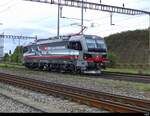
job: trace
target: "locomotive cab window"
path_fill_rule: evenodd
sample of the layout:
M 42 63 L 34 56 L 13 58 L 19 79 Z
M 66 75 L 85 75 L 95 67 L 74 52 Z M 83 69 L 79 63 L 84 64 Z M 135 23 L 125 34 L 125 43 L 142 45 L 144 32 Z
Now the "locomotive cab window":
M 68 43 L 68 47 L 69 49 L 80 50 L 81 52 L 82 48 L 81 43 L 78 41 L 72 41 Z
M 23 48 L 23 53 L 24 53 L 28 52 L 28 48 L 26 47 Z

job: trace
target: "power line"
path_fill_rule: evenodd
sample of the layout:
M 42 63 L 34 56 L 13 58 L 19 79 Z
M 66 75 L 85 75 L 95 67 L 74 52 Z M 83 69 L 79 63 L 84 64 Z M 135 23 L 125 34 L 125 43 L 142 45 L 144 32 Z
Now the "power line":
M 142 2 L 146 2 L 148 0 L 138 0 L 136 1 L 127 1 L 129 2 L 124 4 L 128 4 L 133 3 L 135 4 L 138 4 Z
M 0 4 L 0 8 L 2 8 L 4 5 L 4 7 L 11 3 L 12 2 L 14 1 L 10 0 L 9 1 L 5 1 L 5 3 L 4 4 Z
M 131 20 L 139 17 L 143 17 L 143 15 L 139 15 L 132 17 L 130 15 L 130 17 L 119 20 L 116 20 L 114 21 L 118 23 L 119 21 L 119 23 L 122 22 L 129 20 Z M 104 23 L 107 21 L 100 23 L 94 23 L 100 25 L 105 25 L 109 23 Z
M 24 39 L 22 40 L 28 39 L 32 39 L 36 40 L 37 38 L 37 36 L 35 37 L 24 36 L 20 35 L 22 36 L 14 35 L 10 35 L 0 34 L 0 38 L 15 39 Z
M 12 8 L 13 7 L 17 5 L 18 4 L 20 3 L 17 2 L 12 4 L 8 6 L 6 6 L 8 7 L 0 11 L 0 14 L 2 14 L 6 12 Z
M 117 28 L 117 27 L 122 29 L 125 30 L 129 30 L 129 28 L 135 28 L 135 26 L 137 30 L 138 26 L 142 26 L 138 24 L 140 23 L 137 23 L 137 24 L 130 26 L 132 25 L 126 26 L 116 25 L 112 27 L 116 28 Z M 107 31 L 111 32 L 109 31 L 114 32 L 119 32 L 115 30 L 117 29 L 111 29 L 113 28 L 109 29 L 106 29 L 104 30 L 105 29 L 101 30 L 98 31 L 105 33 L 103 32 L 109 32 Z M 145 28 L 148 28 L 146 26 L 145 24 Z M 140 20 L 139 22 L 141 22 Z M 144 27 L 143 26 L 143 28 L 144 28 Z
M 82 20 L 78 18 L 74 18 L 68 17 L 67 17 L 64 16 L 60 18 L 68 19 L 71 20 L 69 19 L 76 20 Z M 87 21 L 88 22 L 92 20 L 84 19 L 84 21 Z
M 132 15 L 137 15 L 146 14 L 150 14 L 150 12 L 146 11 L 139 10 L 127 8 L 120 7 L 108 5 L 100 4 L 98 3 L 86 2 L 84 0 L 83 4 L 84 4 L 83 6 L 85 10 L 85 8 L 87 9 L 96 10 L 108 12 L 117 13 Z M 61 3 L 59 3 L 63 6 L 66 6 L 80 8 L 82 7 L 82 1 L 76 0 L 61 0 Z M 45 0 L 24 0 L 27 1 L 37 2 L 44 3 L 54 4 L 58 5 L 59 4 L 57 0 L 49 0 L 51 1 Z
M 104 25 L 108 23 L 104 23 L 107 21 L 103 21 L 103 23 L 102 20 L 104 20 L 110 16 L 104 16 L 106 17 L 96 18 L 98 19 L 93 19 L 93 21 L 92 20 L 91 18 L 91 22 L 95 21 L 100 20 L 102 23 L 94 23 L 100 25 Z M 144 16 L 142 15 L 138 15 L 133 17 L 130 16 L 130 17 L 119 20 L 114 20 L 118 23 L 119 22 L 125 21 L 123 20 L 128 20 L 140 17 Z M 145 10 L 149 8 L 144 8 L 141 10 Z

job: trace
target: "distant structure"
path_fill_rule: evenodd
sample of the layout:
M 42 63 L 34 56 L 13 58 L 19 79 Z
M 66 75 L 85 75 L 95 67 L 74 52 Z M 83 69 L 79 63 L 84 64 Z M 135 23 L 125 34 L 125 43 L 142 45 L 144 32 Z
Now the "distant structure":
M 4 39 L 0 38 L 0 62 L 1 62 L 3 58 L 3 54 L 4 44 Z
M 125 6 L 123 2 L 123 4 L 123 9 Z

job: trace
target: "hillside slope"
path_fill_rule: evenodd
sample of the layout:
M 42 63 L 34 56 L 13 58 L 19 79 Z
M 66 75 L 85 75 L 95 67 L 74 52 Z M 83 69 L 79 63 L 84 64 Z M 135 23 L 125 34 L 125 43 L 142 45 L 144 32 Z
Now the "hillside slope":
M 148 51 L 147 53 L 148 45 L 148 41 L 149 35 L 148 30 L 136 30 L 134 31 L 130 31 L 114 34 L 107 37 L 105 37 L 108 49 L 109 52 L 115 54 L 117 58 L 117 63 L 134 64 L 147 64 L 148 62 Z

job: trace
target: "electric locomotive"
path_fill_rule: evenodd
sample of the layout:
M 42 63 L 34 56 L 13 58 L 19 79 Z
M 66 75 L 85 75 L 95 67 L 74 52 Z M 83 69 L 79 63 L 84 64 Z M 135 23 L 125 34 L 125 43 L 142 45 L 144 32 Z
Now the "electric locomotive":
M 67 36 L 53 37 L 52 38 L 35 40 L 35 42 L 30 44 L 26 46 L 24 46 L 23 53 L 23 63 L 26 67 L 31 69 L 38 68 L 42 70 L 47 69 L 45 70 L 56 71 L 62 71 L 77 72 L 96 71 L 100 70 L 99 71 L 103 68 L 105 68 L 109 61 L 108 62 L 107 55 L 107 47 L 104 39 L 98 36 L 94 35 L 71 35 Z

